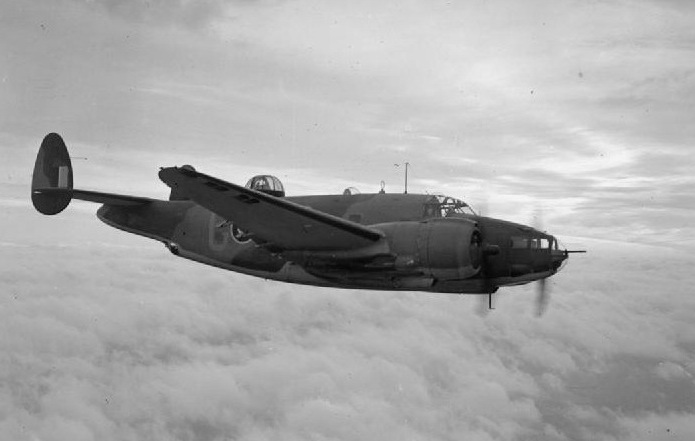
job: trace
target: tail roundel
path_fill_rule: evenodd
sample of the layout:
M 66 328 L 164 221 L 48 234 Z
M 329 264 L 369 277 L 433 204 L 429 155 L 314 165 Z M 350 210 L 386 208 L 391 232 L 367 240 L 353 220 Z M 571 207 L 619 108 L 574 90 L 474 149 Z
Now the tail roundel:
M 50 133 L 43 139 L 36 159 L 32 181 L 32 202 L 37 211 L 47 215 L 58 214 L 66 208 L 72 199 L 73 179 L 73 172 L 69 154 L 66 146 L 61 136 L 56 133 Z

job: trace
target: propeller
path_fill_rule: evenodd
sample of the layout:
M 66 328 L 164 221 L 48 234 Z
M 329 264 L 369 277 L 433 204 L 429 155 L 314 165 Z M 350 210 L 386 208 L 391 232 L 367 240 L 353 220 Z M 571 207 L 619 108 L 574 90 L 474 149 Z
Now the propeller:
M 478 315 L 485 315 L 493 308 L 492 295 L 497 289 L 486 276 L 486 268 L 488 263 L 488 259 L 499 253 L 499 248 L 495 245 L 484 245 L 482 248 L 481 270 L 483 278 L 484 288 L 484 292 L 488 293 L 487 298 L 480 296 L 477 309 Z M 586 251 L 577 251 L 567 250 L 561 251 L 553 244 L 552 240 L 557 240 L 548 235 L 549 239 L 545 239 L 543 247 L 544 251 L 543 255 L 547 255 L 547 261 L 535 261 L 535 271 L 549 271 L 549 274 L 553 274 L 559 270 L 559 264 L 564 266 L 567 262 L 568 253 L 582 252 Z M 550 300 L 550 287 L 546 277 L 535 281 L 536 286 L 535 315 L 540 318 L 547 310 Z M 545 233 L 543 218 L 543 210 L 538 206 L 533 212 L 531 223 L 534 229 Z M 552 247 L 552 249 L 545 249 L 548 247 Z
M 484 290 L 487 294 L 487 298 L 480 296 L 478 311 L 479 315 L 483 316 L 487 314 L 490 310 L 494 309 L 493 303 L 493 295 L 498 289 L 491 280 L 487 269 L 489 259 L 496 255 L 500 252 L 499 246 L 495 245 L 490 245 L 482 246 L 482 238 L 481 240 L 481 271 L 483 278 Z
M 538 280 L 536 283 L 536 316 L 541 317 L 547 309 L 549 303 L 550 297 L 548 288 L 547 279 L 543 278 Z M 539 231 L 544 231 L 543 211 L 541 207 L 536 207 L 533 216 L 533 227 Z M 552 263 L 552 259 L 549 263 L 549 268 Z
M 549 295 L 548 288 L 547 279 L 544 278 L 537 281 L 536 284 L 537 293 L 536 300 L 536 316 L 541 317 L 545 312 L 547 308 L 549 300 Z
M 537 206 L 534 211 L 532 219 L 532 225 L 536 230 L 540 231 L 544 231 L 544 222 L 543 209 L 539 206 Z

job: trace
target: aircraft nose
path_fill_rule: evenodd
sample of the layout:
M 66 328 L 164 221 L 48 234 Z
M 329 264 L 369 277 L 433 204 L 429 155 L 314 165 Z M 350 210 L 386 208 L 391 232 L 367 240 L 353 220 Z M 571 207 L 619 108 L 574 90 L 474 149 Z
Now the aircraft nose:
M 569 250 L 563 247 L 563 249 L 560 249 L 559 242 L 555 237 L 552 237 L 551 252 L 551 267 L 555 272 L 559 271 L 563 267 L 563 263 L 567 260 L 570 254 L 575 253 L 586 253 L 586 250 Z
M 560 249 L 558 239 L 551 235 L 550 241 L 551 245 L 550 250 L 550 266 L 552 271 L 556 272 L 560 270 L 564 261 L 568 258 L 568 254 L 562 249 Z
M 551 252 L 551 266 L 554 271 L 558 271 L 562 268 L 562 263 L 568 258 L 568 254 L 563 250 L 559 250 L 553 249 Z

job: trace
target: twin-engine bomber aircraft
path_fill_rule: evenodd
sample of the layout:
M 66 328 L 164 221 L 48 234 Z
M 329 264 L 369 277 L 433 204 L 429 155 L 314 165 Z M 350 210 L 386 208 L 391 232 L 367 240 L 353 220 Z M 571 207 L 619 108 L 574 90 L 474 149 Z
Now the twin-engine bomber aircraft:
M 279 180 L 269 175 L 254 176 L 244 187 L 198 172 L 191 166 L 160 168 L 159 178 L 172 189 L 168 200 L 74 189 L 71 160 L 64 141 L 57 133 L 51 133 L 44 138 L 38 153 L 33 174 L 31 196 L 34 207 L 43 214 L 54 215 L 64 210 L 73 198 L 103 204 L 96 213 L 100 220 L 113 227 L 160 241 L 175 255 L 228 270 L 285 282 L 340 288 L 383 290 L 410 290 L 447 293 L 483 294 L 491 295 L 500 287 L 539 281 L 538 312 L 542 312 L 547 300 L 544 280 L 555 274 L 572 251 L 561 250 L 555 237 L 524 225 L 477 215 L 465 202 L 451 197 L 421 194 L 360 194 L 348 189 L 342 194 L 287 197 Z

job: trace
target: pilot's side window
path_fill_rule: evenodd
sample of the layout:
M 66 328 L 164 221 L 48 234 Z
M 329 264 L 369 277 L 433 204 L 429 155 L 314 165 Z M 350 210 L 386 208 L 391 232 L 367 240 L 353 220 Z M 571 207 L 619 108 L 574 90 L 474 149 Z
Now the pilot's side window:
M 440 215 L 439 206 L 434 204 L 426 204 L 425 207 L 424 214 L 424 218 L 427 218 L 440 217 Z
M 551 248 L 551 241 L 547 238 L 534 238 L 519 236 L 511 236 L 511 247 L 515 249 L 519 249 L 546 250 Z

